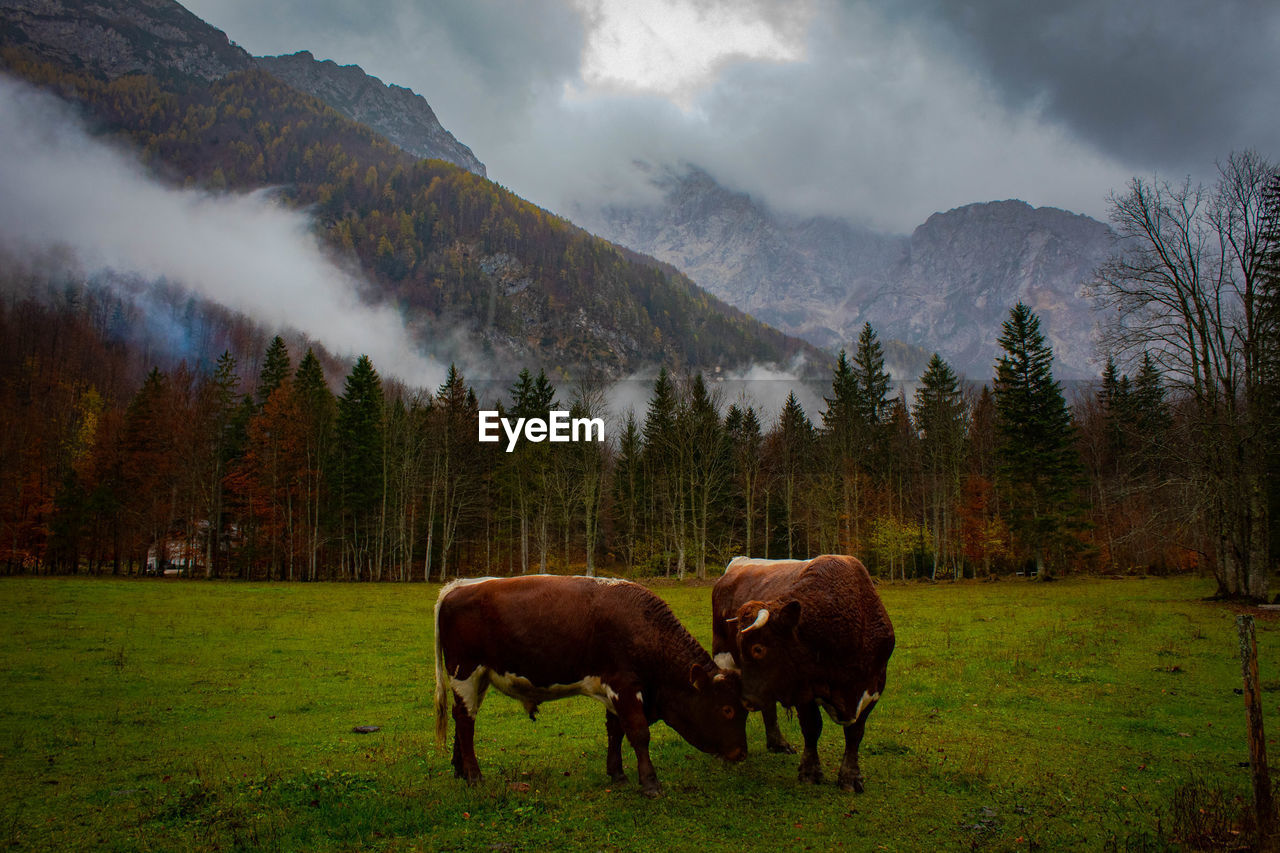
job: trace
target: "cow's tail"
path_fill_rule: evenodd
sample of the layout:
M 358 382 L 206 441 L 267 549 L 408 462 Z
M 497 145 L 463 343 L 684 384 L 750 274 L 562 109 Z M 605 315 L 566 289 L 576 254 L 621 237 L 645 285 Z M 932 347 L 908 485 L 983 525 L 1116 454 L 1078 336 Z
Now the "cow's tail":
M 435 737 L 437 750 L 442 747 L 447 737 L 449 717 L 449 696 L 450 690 L 447 684 L 444 656 L 444 647 L 440 632 L 440 614 L 441 606 L 447 594 L 452 591 L 454 584 L 449 584 L 444 587 L 438 596 L 434 609 L 434 632 L 433 636 L 434 646 L 435 682 L 434 691 L 435 719 Z

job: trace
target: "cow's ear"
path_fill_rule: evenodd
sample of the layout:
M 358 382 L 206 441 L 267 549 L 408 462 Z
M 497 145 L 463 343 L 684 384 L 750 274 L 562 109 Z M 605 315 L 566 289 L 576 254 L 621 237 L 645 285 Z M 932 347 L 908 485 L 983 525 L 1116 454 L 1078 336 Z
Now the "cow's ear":
M 801 606 L 800 602 L 796 600 L 790 601 L 777 611 L 776 616 L 777 624 L 784 630 L 793 630 L 798 624 L 801 612 Z
M 706 670 L 699 664 L 696 663 L 691 666 L 690 675 L 690 682 L 693 689 L 701 691 L 710 681 L 711 677 Z

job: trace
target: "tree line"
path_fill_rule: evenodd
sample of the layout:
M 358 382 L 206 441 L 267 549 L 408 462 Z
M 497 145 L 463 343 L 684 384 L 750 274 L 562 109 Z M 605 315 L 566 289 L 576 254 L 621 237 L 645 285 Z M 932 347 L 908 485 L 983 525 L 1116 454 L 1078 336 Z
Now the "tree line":
M 836 358 L 823 410 L 810 417 L 793 392 L 776 416 L 743 399 L 729 400 L 700 374 L 658 373 L 644 411 L 625 414 L 605 443 L 519 443 L 514 452 L 476 441 L 480 401 L 456 367 L 436 389 L 411 389 L 382 379 L 367 356 L 355 361 L 336 395 L 311 349 L 294 363 L 282 338 L 272 339 L 251 382 L 245 382 L 229 352 L 207 373 L 152 369 L 131 397 L 114 406 L 93 387 L 71 388 L 49 453 L 14 454 L 6 464 L 0 555 L 7 570 L 138 574 L 171 568 L 205 577 L 287 580 L 439 580 L 459 574 L 581 570 L 706 577 L 736 553 L 785 558 L 837 551 L 859 555 L 880 575 L 894 578 L 983 576 L 1000 572 L 1173 571 L 1211 562 L 1194 504 L 1176 512 L 1182 496 L 1166 450 L 1195 425 L 1148 356 L 1132 380 L 1111 364 L 1098 387 L 1069 407 L 1050 370 L 1051 354 L 1035 314 L 1020 303 L 1005 322 L 994 382 L 979 389 L 967 384 L 935 353 L 912 396 L 893 392 L 878 336 L 867 324 L 852 351 Z M 538 417 L 564 407 L 575 417 L 607 416 L 607 385 L 587 382 L 558 389 L 545 373 L 524 370 L 499 405 L 505 417 Z

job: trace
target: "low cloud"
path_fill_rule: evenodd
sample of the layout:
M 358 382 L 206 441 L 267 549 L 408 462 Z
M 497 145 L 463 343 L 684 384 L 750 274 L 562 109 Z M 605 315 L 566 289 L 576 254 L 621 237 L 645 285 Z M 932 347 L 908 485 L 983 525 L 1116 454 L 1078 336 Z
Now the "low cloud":
M 361 285 L 357 271 L 344 269 L 324 252 L 308 215 L 281 205 L 269 190 L 237 195 L 168 187 L 149 175 L 131 153 L 90 136 L 72 110 L 54 97 L 6 77 L 0 76 L 0 213 L 0 248 L 18 257 L 66 253 L 85 271 L 108 270 L 156 281 L 166 280 L 275 329 L 296 329 L 339 355 L 369 354 L 380 372 L 397 376 L 412 386 L 436 387 L 446 374 L 438 360 L 420 351 L 397 309 L 364 303 L 358 295 Z

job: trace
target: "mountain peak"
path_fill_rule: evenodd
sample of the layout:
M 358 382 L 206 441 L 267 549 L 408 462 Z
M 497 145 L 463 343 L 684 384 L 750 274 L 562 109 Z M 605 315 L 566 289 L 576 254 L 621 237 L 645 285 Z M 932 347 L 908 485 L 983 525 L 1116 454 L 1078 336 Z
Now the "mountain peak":
M 385 84 L 356 65 L 340 65 L 332 60 L 317 60 L 310 51 L 303 50 L 293 54 L 258 58 L 257 63 L 270 73 L 292 86 L 318 98 L 348 118 L 368 126 L 394 144 L 416 157 L 445 160 L 485 178 L 486 168 L 469 147 L 459 141 L 441 125 L 426 99 L 407 88 Z

